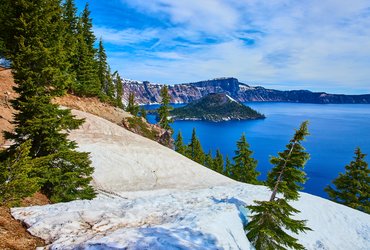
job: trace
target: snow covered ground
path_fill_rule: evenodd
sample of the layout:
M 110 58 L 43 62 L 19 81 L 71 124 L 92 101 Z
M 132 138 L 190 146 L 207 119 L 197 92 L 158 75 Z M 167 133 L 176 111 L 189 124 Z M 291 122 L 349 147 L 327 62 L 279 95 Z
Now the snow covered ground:
M 27 224 L 31 233 L 46 240 L 52 249 L 252 249 L 244 234 L 243 225 L 248 221 L 248 211 L 244 209 L 245 204 L 250 204 L 255 200 L 267 200 L 270 194 L 266 187 L 238 183 L 205 168 L 152 141 L 145 139 L 103 119 L 76 110 L 76 115 L 87 118 L 83 127 L 70 136 L 78 142 L 81 150 L 90 151 L 95 170 L 93 183 L 100 193 L 98 197 L 91 201 L 77 201 L 44 206 L 12 209 L 13 216 Z M 326 249 L 341 250 L 370 249 L 370 216 L 366 214 L 312 195 L 302 193 L 299 201 L 292 204 L 302 212 L 296 218 L 308 220 L 307 225 L 314 230 L 297 236 L 302 244 L 308 249 Z

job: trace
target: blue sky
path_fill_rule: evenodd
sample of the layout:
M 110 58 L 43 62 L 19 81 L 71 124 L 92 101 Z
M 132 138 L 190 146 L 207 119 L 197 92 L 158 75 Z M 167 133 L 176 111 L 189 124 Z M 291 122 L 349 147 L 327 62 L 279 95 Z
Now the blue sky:
M 267 1 L 253 0 L 89 0 L 92 15 L 95 35 L 103 38 L 112 69 L 119 71 L 124 78 L 171 84 L 189 82 L 228 76 L 232 76 L 247 84 L 279 89 L 306 89 L 336 93 L 370 93 L 370 0 L 271 0 Z M 85 6 L 86 0 L 75 0 L 80 11 Z

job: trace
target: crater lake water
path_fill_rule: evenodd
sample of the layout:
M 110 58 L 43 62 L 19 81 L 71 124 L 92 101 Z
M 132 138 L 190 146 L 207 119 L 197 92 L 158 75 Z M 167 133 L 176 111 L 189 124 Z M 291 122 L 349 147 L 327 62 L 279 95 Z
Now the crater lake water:
M 310 134 L 302 144 L 310 154 L 310 158 L 305 167 L 308 179 L 304 186 L 304 192 L 327 198 L 324 189 L 340 172 L 344 172 L 344 168 L 353 158 L 355 148 L 359 146 L 364 154 L 370 154 L 370 105 L 362 104 L 318 104 L 284 103 L 253 102 L 245 104 L 265 115 L 266 119 L 262 120 L 214 122 L 200 121 L 177 121 L 172 124 L 175 132 L 174 138 L 180 130 L 184 138 L 185 143 L 189 142 L 194 127 L 206 153 L 210 150 L 214 153 L 219 148 L 225 159 L 227 154 L 232 159 L 236 146 L 236 142 L 244 132 L 251 149 L 254 153 L 253 156 L 258 162 L 257 170 L 261 173 L 259 180 L 265 180 L 268 172 L 273 167 L 269 162 L 270 156 L 276 156 L 278 152 L 283 151 L 286 145 L 292 137 L 295 131 L 303 121 L 308 120 Z M 148 115 L 148 122 L 156 123 L 154 115 Z M 146 105 L 147 109 L 157 108 L 159 105 Z M 369 156 L 364 159 L 369 163 Z M 172 105 L 178 107 L 183 105 Z

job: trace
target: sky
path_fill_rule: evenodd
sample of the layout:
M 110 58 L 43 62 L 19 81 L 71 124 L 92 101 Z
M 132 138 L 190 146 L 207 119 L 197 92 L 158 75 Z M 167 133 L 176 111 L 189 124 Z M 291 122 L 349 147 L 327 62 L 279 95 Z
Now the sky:
M 96 37 L 102 37 L 112 69 L 117 70 L 123 78 L 169 84 L 185 83 L 221 77 L 236 77 L 241 82 L 251 85 L 284 90 L 297 89 L 305 89 L 335 93 L 357 94 L 370 93 L 370 0 L 272 0 L 266 1 L 254 0 L 81 0 L 75 0 L 80 12 L 88 1 Z

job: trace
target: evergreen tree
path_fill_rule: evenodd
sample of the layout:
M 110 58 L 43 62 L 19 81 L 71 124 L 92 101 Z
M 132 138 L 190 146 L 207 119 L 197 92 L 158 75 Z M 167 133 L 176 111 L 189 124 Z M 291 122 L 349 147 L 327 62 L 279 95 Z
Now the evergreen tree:
M 107 58 L 105 50 L 103 45 L 103 41 L 100 37 L 98 53 L 97 59 L 98 57 L 97 64 L 98 75 L 100 83 L 100 84 L 102 88 L 102 94 L 106 96 L 107 97 L 109 101 L 114 102 L 115 88 L 112 77 L 111 76 L 110 68 L 107 62 Z
M 170 97 L 168 92 L 168 88 L 166 85 L 162 87 L 161 92 L 161 96 L 162 100 L 161 101 L 161 105 L 158 110 L 159 122 L 160 126 L 165 130 L 173 132 L 173 131 L 170 125 L 173 121 L 170 117 L 170 111 L 172 108 L 170 105 Z
M 129 95 L 128 106 L 127 104 L 126 111 L 128 112 L 134 116 L 137 116 L 139 112 L 139 107 L 135 102 L 135 96 L 133 92 L 130 92 Z
M 246 227 L 247 232 L 247 236 L 251 243 L 255 246 L 257 250 L 271 249 L 287 249 L 287 247 L 294 249 L 305 249 L 296 239 L 288 234 L 285 230 L 291 231 L 295 233 L 303 232 L 311 229 L 305 226 L 306 221 L 302 220 L 295 220 L 290 217 L 299 211 L 288 204 L 288 200 L 296 200 L 300 197 L 298 192 L 301 188 L 300 184 L 304 183 L 306 179 L 305 174 L 303 171 L 304 166 L 309 158 L 309 154 L 302 147 L 301 143 L 308 134 L 307 126 L 308 121 L 302 123 L 299 130 L 297 130 L 293 138 L 286 147 L 286 150 L 280 153 L 278 157 L 272 157 L 270 161 L 275 165 L 271 172 L 268 175 L 267 183 L 272 192 L 271 196 L 269 201 L 255 201 L 256 205 L 247 206 L 252 213 L 250 217 L 250 221 Z M 277 198 L 276 194 L 281 193 L 283 198 Z
M 78 67 L 78 36 L 77 38 L 78 30 L 78 22 L 79 22 L 77 14 L 77 9 L 75 6 L 74 0 L 66 0 L 63 5 L 62 18 L 65 24 L 66 28 L 65 33 L 66 43 L 64 47 L 66 52 L 67 59 L 70 64 L 69 71 L 69 75 L 70 73 L 72 79 L 71 84 L 68 88 L 71 92 L 77 89 L 76 75 Z
M 228 154 L 226 157 L 226 161 L 224 175 L 228 177 L 233 178 L 232 174 L 232 170 L 233 166 L 230 160 Z
M 192 134 L 192 137 L 190 142 L 188 146 L 187 147 L 187 151 L 186 156 L 196 162 L 200 164 L 204 164 L 205 156 L 205 154 L 203 150 L 200 142 L 196 135 L 196 131 L 194 127 Z
M 116 91 L 115 98 L 116 96 L 115 106 L 116 106 L 122 109 L 124 108 L 124 106 L 122 102 L 123 90 L 123 83 L 121 78 L 117 71 L 113 74 L 115 81 L 116 88 L 115 86 Z
M 308 121 L 304 121 L 301 125 L 299 130 L 297 130 L 294 136 L 290 141 L 286 148 L 283 152 L 279 152 L 277 157 L 271 157 L 270 162 L 274 165 L 273 169 L 269 172 L 266 184 L 273 190 L 273 192 L 270 200 L 274 200 L 278 192 L 283 194 L 285 199 L 292 200 L 297 200 L 299 196 L 298 191 L 303 189 L 302 184 L 304 184 L 307 178 L 305 173 L 303 170 L 305 165 L 309 158 L 309 153 L 307 153 L 301 143 L 307 135 L 309 135 L 307 128 L 308 124 Z
M 209 151 L 205 156 L 204 164 L 203 165 L 208 168 L 212 169 L 213 167 L 213 159 L 212 152 L 210 149 Z
M 368 167 L 368 164 L 365 160 L 366 154 L 362 153 L 360 148 L 358 147 L 355 152 L 354 160 L 350 162 L 350 164 L 345 166 L 345 173 L 340 173 L 338 177 L 334 181 L 333 179 L 334 188 L 328 186 L 325 190 L 328 194 L 331 200 L 359 210 L 370 214 L 370 171 Z
M 33 170 L 37 167 L 36 160 L 32 160 L 29 154 L 30 149 L 31 145 L 31 141 L 27 141 L 16 148 L 14 153 L 4 161 L 0 161 L 0 205 L 7 205 L 11 206 L 18 205 L 21 199 L 32 195 L 40 188 L 39 179 L 30 175 Z
M 174 143 L 175 149 L 175 151 L 183 155 L 185 155 L 186 151 L 186 147 L 183 141 L 183 139 L 181 131 L 179 131 L 177 135 L 176 139 Z
M 145 108 L 143 107 L 141 107 L 140 110 L 140 116 L 146 120 L 147 118 L 147 112 Z
M 13 108 L 17 111 L 14 116 L 15 132 L 5 134 L 6 138 L 14 140 L 14 145 L 7 151 L 10 156 L 27 140 L 31 140 L 30 154 L 31 158 L 48 157 L 49 161 L 41 168 L 37 170 L 38 177 L 43 178 L 41 190 L 50 197 L 52 196 L 58 199 L 64 197 L 58 190 L 66 183 L 70 184 L 71 199 L 82 198 L 79 193 L 86 192 L 83 198 L 93 198 L 94 192 L 89 184 L 93 168 L 88 164 L 80 164 L 80 162 L 89 162 L 88 154 L 76 152 L 76 143 L 68 140 L 66 131 L 78 128 L 84 120 L 75 119 L 70 110 L 66 109 L 60 109 L 57 105 L 50 103 L 53 97 L 64 94 L 70 82 L 69 73 L 69 64 L 64 50 L 65 38 L 65 24 L 62 20 L 62 11 L 59 1 L 48 0 L 42 1 L 32 0 L 28 1 L 16 1 L 12 3 L 16 11 L 12 19 L 12 28 L 16 33 L 13 41 L 14 45 L 7 47 L 12 49 L 10 56 L 14 78 L 16 85 L 15 90 L 19 95 L 12 103 Z M 52 185 L 48 185 L 49 179 L 53 179 Z M 32 33 L 28 28 L 32 26 Z
M 213 165 L 212 169 L 217 172 L 219 173 L 223 173 L 224 169 L 224 162 L 223 157 L 219 149 L 217 149 L 216 154 L 216 155 L 213 161 Z
M 84 96 L 98 96 L 101 92 L 101 86 L 98 73 L 97 66 L 97 61 L 95 60 L 96 50 L 94 47 L 95 37 L 92 30 L 92 21 L 90 17 L 89 18 L 90 12 L 88 9 L 88 4 L 86 4 L 85 8 L 82 15 L 79 20 L 77 25 L 77 29 L 78 33 L 76 38 L 78 43 L 76 61 L 77 59 L 76 78 L 77 83 L 73 90 L 73 92 L 79 95 Z
M 90 18 L 91 13 L 89 9 L 89 5 L 87 2 L 80 18 L 81 23 L 82 25 L 80 31 L 85 42 L 89 50 L 89 53 L 94 55 L 96 54 L 96 50 L 94 47 L 94 43 L 95 45 L 96 38 L 93 32 L 93 28 L 92 21 L 91 16 Z
M 250 147 L 246 139 L 245 134 L 243 134 L 240 139 L 237 143 L 237 149 L 235 152 L 235 156 L 233 159 L 235 163 L 231 171 L 231 176 L 236 180 L 242 182 L 254 184 L 259 184 L 257 178 L 260 174 L 256 169 L 257 165 L 257 161 L 252 157 L 253 152 L 248 148 Z

